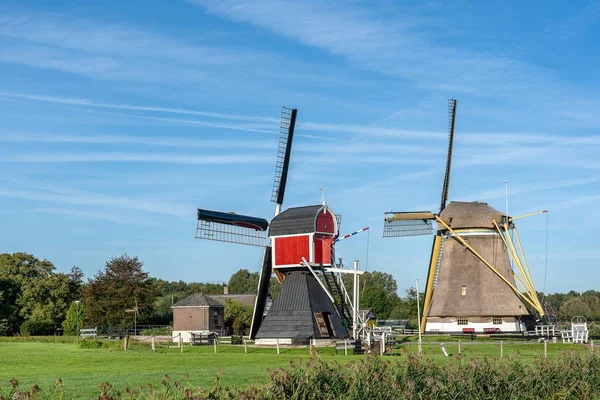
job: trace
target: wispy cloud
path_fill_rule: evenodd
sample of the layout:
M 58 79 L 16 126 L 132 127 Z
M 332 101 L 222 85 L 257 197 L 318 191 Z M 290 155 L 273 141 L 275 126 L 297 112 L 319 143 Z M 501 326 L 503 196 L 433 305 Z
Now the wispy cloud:
M 274 141 L 260 140 L 210 140 L 194 139 L 178 137 L 152 136 L 122 135 L 84 135 L 62 134 L 49 134 L 12 132 L 10 133 L 0 133 L 0 142 L 6 142 L 25 143 L 29 142 L 38 143 L 64 143 L 87 144 L 110 144 L 114 145 L 131 144 L 138 144 L 151 146 L 170 147 L 197 148 L 202 149 L 225 148 L 230 150 L 234 148 L 257 149 L 267 149 L 272 150 L 276 148 L 276 144 Z
M 195 209 L 192 205 L 188 206 L 178 205 L 173 203 L 154 200 L 134 199 L 90 192 L 78 190 L 72 190 L 61 188 L 55 188 L 52 190 L 31 190 L 15 188 L 2 188 L 0 191 L 0 197 L 8 197 L 37 202 L 47 202 L 83 206 L 98 206 L 121 209 L 131 209 L 143 212 L 173 216 L 185 220 L 193 219 L 193 212 L 188 212 Z
M 102 23 L 53 14 L 34 13 L 16 14 L 2 6 L 4 17 L 0 19 L 0 45 L 3 49 L 0 60 L 45 68 L 50 68 L 101 79 L 131 79 L 139 81 L 164 81 L 193 82 L 209 80 L 200 68 L 217 68 L 227 65 L 233 66 L 237 65 L 252 64 L 259 58 L 256 52 L 252 53 L 239 49 L 234 50 L 207 45 L 189 44 L 168 36 L 120 25 Z
M 280 0 L 270 0 L 259 2 L 240 0 L 227 0 L 216 2 L 205 0 L 189 0 L 193 4 L 201 5 L 211 13 L 236 22 L 249 23 L 303 44 L 320 49 L 330 54 L 389 77 L 403 79 L 422 89 L 454 95 L 472 96 L 482 99 L 503 99 L 505 109 L 510 103 L 514 107 L 525 107 L 545 110 L 545 118 L 555 121 L 559 119 L 575 123 L 582 123 L 559 112 L 564 106 L 582 98 L 597 98 L 597 93 L 564 82 L 550 69 L 528 63 L 507 55 L 499 55 L 482 51 L 477 52 L 460 46 L 434 40 L 440 16 L 421 15 L 414 18 L 405 14 L 406 7 L 387 4 L 385 13 L 375 11 L 360 4 L 334 1 L 325 3 L 314 1 L 296 2 L 292 5 Z M 558 97 L 559 101 L 547 101 Z M 585 108 L 589 112 L 593 112 L 593 108 Z
M 562 210 L 566 209 L 580 206 L 586 204 L 593 203 L 597 203 L 600 199 L 600 195 L 582 195 L 552 203 L 546 204 L 545 203 L 544 208 L 553 211 L 558 210 Z
M 241 164 L 272 163 L 273 159 L 272 155 L 266 155 L 262 156 L 256 155 L 193 155 L 154 153 L 100 152 L 90 152 L 83 154 L 79 153 L 75 154 L 63 153 L 29 153 L 6 155 L 0 155 L 0 162 L 9 163 L 87 163 L 110 162 L 138 162 L 155 163 L 178 164 L 216 165 L 223 164 Z
M 588 185 L 600 182 L 600 178 L 576 178 L 556 182 L 544 183 L 533 182 L 526 184 L 521 184 L 514 186 L 510 185 L 510 195 L 518 195 L 528 193 L 553 190 Z M 500 189 L 493 189 L 471 194 L 460 198 L 458 200 L 470 201 L 477 200 L 490 200 L 504 197 L 506 193 L 504 188 Z
M 41 207 L 32 209 L 31 211 L 37 213 L 62 215 L 88 219 L 95 219 L 120 224 L 145 225 L 159 225 L 156 221 L 148 218 L 135 217 L 130 215 L 122 215 L 122 213 L 79 210 L 75 210 L 71 208 L 53 208 Z
M 208 117 L 218 119 L 252 122 L 273 123 L 279 123 L 278 119 L 266 117 L 228 114 L 188 109 L 154 106 L 148 106 L 103 102 L 90 99 L 70 98 L 32 94 L 4 92 L 0 92 L 0 96 L 19 99 L 57 104 L 68 105 L 85 106 L 95 108 L 101 108 L 136 111 L 146 111 L 162 113 Z

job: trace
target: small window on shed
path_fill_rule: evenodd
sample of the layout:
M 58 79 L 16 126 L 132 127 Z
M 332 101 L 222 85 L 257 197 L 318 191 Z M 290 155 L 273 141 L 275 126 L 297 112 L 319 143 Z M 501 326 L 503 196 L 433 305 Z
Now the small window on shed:
M 493 317 L 492 319 L 492 323 L 495 325 L 501 325 L 503 322 L 502 317 Z
M 457 325 L 468 325 L 468 318 L 466 317 L 458 317 L 457 320 Z
M 220 326 L 220 320 L 218 311 L 214 311 L 213 314 L 213 325 L 216 326 Z
M 462 296 L 466 296 L 466 286 L 462 286 L 461 294 Z

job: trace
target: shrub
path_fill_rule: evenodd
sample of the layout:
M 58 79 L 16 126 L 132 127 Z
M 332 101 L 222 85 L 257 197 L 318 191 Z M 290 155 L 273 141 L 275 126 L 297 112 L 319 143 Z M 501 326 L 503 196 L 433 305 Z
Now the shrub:
M 168 336 L 172 334 L 172 327 L 170 326 L 165 326 L 163 327 L 157 327 L 153 328 L 145 329 L 140 332 L 141 335 L 148 336 Z
M 496 359 L 465 358 L 458 356 L 444 363 L 438 363 L 411 353 L 405 353 L 401 359 L 383 358 L 371 355 L 359 360 L 342 365 L 313 356 L 309 361 L 292 362 L 289 368 L 275 370 L 270 373 L 270 382 L 265 385 L 242 390 L 222 388 L 220 382 L 222 371 L 217 374 L 214 386 L 207 389 L 197 389 L 187 381 L 186 376 L 181 382 L 165 376 L 160 385 L 142 385 L 135 389 L 126 388 L 123 393 L 118 391 L 107 381 L 97 385 L 100 392 L 98 399 L 108 400 L 117 399 L 237 399 L 242 400 L 309 399 L 347 399 L 351 400 L 374 399 L 498 399 L 502 400 L 573 399 L 588 400 L 600 398 L 600 357 L 597 353 L 561 353 L 556 359 L 537 358 L 532 362 L 516 358 Z M 10 387 L 0 388 L 0 400 L 11 398 L 18 389 L 17 380 L 10 380 Z M 58 385 L 48 397 L 34 396 L 22 398 L 52 399 L 64 398 L 62 387 Z M 36 384 L 35 391 L 40 392 Z
M 38 336 L 51 335 L 55 332 L 55 327 L 53 323 L 49 321 L 41 321 L 29 320 L 20 325 L 20 334 L 25 336 L 30 335 Z

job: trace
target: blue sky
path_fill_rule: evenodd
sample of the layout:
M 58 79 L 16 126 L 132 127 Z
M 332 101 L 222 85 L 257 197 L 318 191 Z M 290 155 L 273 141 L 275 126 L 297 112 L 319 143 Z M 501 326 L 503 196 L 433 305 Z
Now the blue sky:
M 548 292 L 599 288 L 597 230 L 600 219 L 600 162 L 600 91 L 598 37 L 600 2 L 546 2 L 298 1 L 190 1 L 20 2 L 0 1 L 0 251 L 25 251 L 53 261 L 62 272 L 77 264 L 90 278 L 109 258 L 126 252 L 140 256 L 151 275 L 170 280 L 222 282 L 239 268 L 260 269 L 261 249 L 194 240 L 196 207 L 217 209 L 270 218 L 275 207 L 269 202 L 274 169 L 280 106 L 298 107 L 298 121 L 285 207 L 314 204 L 320 200 L 319 187 L 327 187 L 326 199 L 335 212 L 343 215 L 342 234 L 368 226 L 372 230 L 339 243 L 338 252 L 348 263 L 358 258 L 366 267 L 392 273 L 402 289 L 425 279 L 431 238 L 381 239 L 383 212 L 393 210 L 438 210 L 447 141 L 447 98 L 458 98 L 454 167 L 450 191 L 451 200 L 480 200 L 504 209 L 504 181 L 509 181 L 509 210 L 512 215 L 548 208 Z M 519 228 L 538 289 L 544 286 L 546 219 L 539 216 L 520 221 Z

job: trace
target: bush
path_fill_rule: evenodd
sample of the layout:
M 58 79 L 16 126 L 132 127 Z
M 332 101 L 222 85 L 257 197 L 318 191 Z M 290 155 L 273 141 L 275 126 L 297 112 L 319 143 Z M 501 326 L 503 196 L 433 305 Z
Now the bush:
M 55 327 L 53 323 L 49 321 L 39 321 L 29 320 L 20 325 L 20 334 L 26 336 L 30 335 L 37 336 L 54 335 Z
M 95 349 L 102 348 L 103 346 L 103 342 L 95 340 L 81 340 L 78 344 L 79 348 L 86 349 Z
M 163 327 L 158 327 L 146 329 L 143 329 L 140 333 L 141 335 L 146 336 L 170 336 L 172 333 L 172 327 L 170 326 L 165 326 Z

